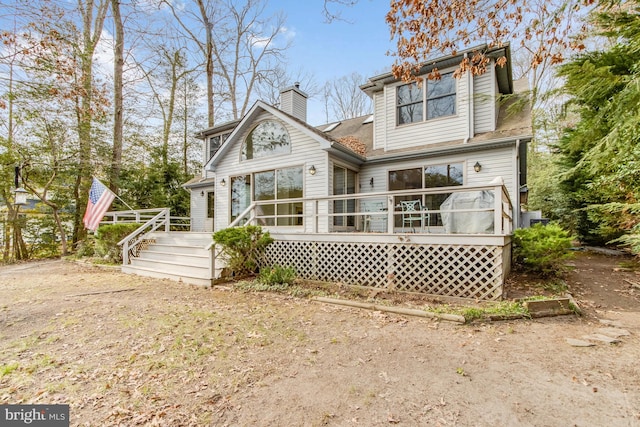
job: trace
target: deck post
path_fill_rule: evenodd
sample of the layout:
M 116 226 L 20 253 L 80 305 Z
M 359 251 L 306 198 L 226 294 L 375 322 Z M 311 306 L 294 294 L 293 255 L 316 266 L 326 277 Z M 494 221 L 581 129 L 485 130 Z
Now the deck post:
M 165 210 L 165 232 L 169 232 L 170 230 L 170 209 L 168 208 L 166 209 Z
M 395 209 L 394 204 L 394 198 L 391 194 L 387 198 L 387 213 L 388 211 L 387 220 L 387 232 L 393 234 L 394 230 L 395 217 L 394 210 Z
M 129 244 L 128 240 L 126 241 L 125 241 L 122 247 L 122 251 L 123 265 L 128 265 L 129 263 Z
M 311 202 L 311 211 L 312 229 L 312 233 L 315 233 L 314 234 L 318 232 L 318 217 L 317 213 L 318 207 L 317 205 L 318 201 L 316 200 Z
M 215 279 L 215 251 L 216 247 L 215 244 L 212 244 L 209 249 L 209 278 L 214 279 Z
M 502 186 L 495 186 L 494 189 L 494 234 L 499 235 L 503 233 L 503 213 L 502 190 Z

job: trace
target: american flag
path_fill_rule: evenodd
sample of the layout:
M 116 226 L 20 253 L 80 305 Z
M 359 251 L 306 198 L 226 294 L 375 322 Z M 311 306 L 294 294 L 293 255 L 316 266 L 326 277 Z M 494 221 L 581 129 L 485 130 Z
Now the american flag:
M 87 207 L 83 220 L 86 229 L 93 231 L 96 231 L 105 213 L 111 205 L 116 195 L 97 179 L 93 177 L 93 181 L 90 189 Z

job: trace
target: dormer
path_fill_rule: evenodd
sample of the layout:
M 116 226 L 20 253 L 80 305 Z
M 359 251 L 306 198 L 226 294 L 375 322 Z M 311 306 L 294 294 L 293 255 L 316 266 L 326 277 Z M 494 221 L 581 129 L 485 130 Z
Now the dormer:
M 195 135 L 198 138 L 203 140 L 203 164 L 210 160 L 233 130 L 240 120 L 235 120 L 204 130 Z
M 499 125 L 499 96 L 513 93 L 509 46 L 491 49 L 482 46 L 458 53 L 454 56 L 440 58 L 424 63 L 416 75 L 416 81 L 408 83 L 395 78 L 391 72 L 371 78 L 360 88 L 372 98 L 374 107 L 374 138 L 373 149 L 386 151 L 405 150 L 445 144 L 466 144 L 478 134 L 495 131 Z M 473 77 L 468 71 L 457 78 L 453 75 L 465 57 L 471 56 L 479 50 L 484 50 L 486 56 L 490 61 L 484 74 Z M 434 69 L 438 69 L 439 79 L 426 78 Z M 507 59 L 506 64 L 502 66 L 496 65 L 496 60 L 503 56 Z

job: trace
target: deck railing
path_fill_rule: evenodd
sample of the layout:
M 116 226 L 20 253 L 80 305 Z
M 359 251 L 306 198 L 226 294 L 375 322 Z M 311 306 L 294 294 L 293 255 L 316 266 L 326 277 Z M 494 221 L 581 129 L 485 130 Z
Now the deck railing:
M 106 212 L 101 224 L 130 223 L 144 223 L 155 216 L 159 213 L 170 208 L 153 208 L 151 209 L 132 210 L 124 211 L 116 211 Z M 190 227 L 190 217 L 185 217 L 169 216 L 169 230 L 174 231 L 189 231 Z
M 445 234 L 482 234 L 509 235 L 513 229 L 513 206 L 504 184 L 484 186 L 439 188 L 435 189 L 421 189 L 368 193 L 361 193 L 333 196 L 279 200 L 255 201 L 231 222 L 229 226 L 248 224 L 261 225 L 267 227 L 304 227 L 305 232 L 314 233 L 337 232 L 356 232 L 365 233 L 374 232 L 391 234 L 402 232 Z M 413 220 L 408 220 L 408 213 L 402 210 L 400 200 L 419 200 L 421 208 L 411 212 Z M 437 203 L 436 209 L 427 206 L 437 201 L 446 199 L 449 203 Z

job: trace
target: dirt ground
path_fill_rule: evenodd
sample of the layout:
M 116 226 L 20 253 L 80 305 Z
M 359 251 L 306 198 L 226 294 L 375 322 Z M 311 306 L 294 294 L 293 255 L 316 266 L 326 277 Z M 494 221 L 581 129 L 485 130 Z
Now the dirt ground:
M 249 293 L 227 288 L 201 289 L 169 281 L 123 275 L 119 271 L 63 261 L 47 261 L 0 267 L 0 404 L 70 404 L 71 425 L 104 426 L 160 425 L 165 426 L 373 426 L 377 425 L 438 426 L 640 426 L 640 288 L 640 274 L 627 258 L 582 251 L 571 263 L 573 270 L 567 277 L 569 289 L 585 314 L 517 321 L 455 323 L 324 304 L 306 299 L 267 293 Z M 535 279 L 520 277 L 510 283 L 509 295 L 538 291 Z M 619 335 L 619 343 L 605 343 L 592 335 Z M 572 339 L 594 344 L 588 347 L 576 347 Z

